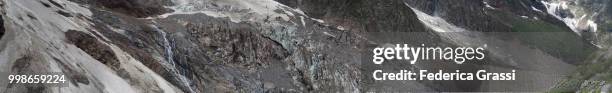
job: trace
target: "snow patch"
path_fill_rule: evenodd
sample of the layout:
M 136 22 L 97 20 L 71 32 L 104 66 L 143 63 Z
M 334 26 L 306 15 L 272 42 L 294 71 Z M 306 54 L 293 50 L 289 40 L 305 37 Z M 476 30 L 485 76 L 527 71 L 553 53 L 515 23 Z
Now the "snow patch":
M 486 1 L 483 1 L 483 4 L 485 4 L 485 7 L 491 9 L 496 9 L 496 8 L 491 6 L 488 2 L 489 1 L 484 0 Z
M 568 8 L 567 3 L 566 1 L 562 1 L 554 3 L 553 2 L 541 1 L 547 8 L 547 12 L 551 15 L 552 15 L 556 18 L 562 21 L 571 29 L 572 29 L 575 33 L 580 35 L 579 31 L 576 28 L 576 23 L 577 20 L 573 18 L 567 17 L 562 17 L 556 14 L 559 12 L 566 11 L 567 11 Z
M 430 28 L 435 31 L 440 32 L 459 32 L 468 31 L 464 29 L 451 24 L 452 23 L 449 23 L 443 19 L 437 16 L 432 16 L 425 13 L 419 10 L 410 7 L 415 13 L 420 21 L 426 26 Z M 406 5 L 408 6 L 407 3 Z
M 580 33 L 581 31 L 585 31 L 596 32 L 597 30 L 597 24 L 590 19 L 597 14 L 579 14 L 574 11 L 578 11 L 580 7 L 577 7 L 568 5 L 569 1 L 541 1 L 542 5 L 543 3 L 547 9 L 547 13 L 564 22 L 570 29 L 576 33 L 576 34 L 581 35 Z M 569 16 L 560 16 L 563 15 L 568 15 L 562 13 L 569 13 L 575 17 Z
M 312 18 L 310 19 L 318 22 L 321 23 L 325 23 L 323 20 L 314 18 Z
M 73 2 L 62 0 L 53 0 L 59 3 L 63 3 L 64 7 L 68 10 L 72 12 L 79 13 L 89 17 L 90 17 L 94 14 L 87 8 L 79 6 L 79 4 Z
M 592 31 L 596 32 L 597 30 L 597 26 L 598 24 L 591 20 L 587 20 L 587 24 L 589 28 L 591 28 Z
M 532 6 L 531 5 L 531 9 L 538 12 L 544 12 L 540 10 Z
M 336 28 L 340 30 L 344 30 L 346 29 L 342 26 L 337 26 Z
M 336 37 L 336 36 L 331 34 L 327 32 L 323 32 L 324 35 L 327 35 L 332 37 Z
M 109 28 L 113 31 L 118 33 L 124 35 L 126 34 L 125 30 L 116 28 L 111 26 L 107 25 L 107 28 Z
M 294 11 L 303 15 L 305 15 L 305 11 L 304 13 L 301 9 L 298 8 L 293 10 L 296 10 Z
M 304 17 L 303 16 L 299 16 L 301 21 L 302 26 L 304 26 L 305 28 L 306 23 L 305 25 Z

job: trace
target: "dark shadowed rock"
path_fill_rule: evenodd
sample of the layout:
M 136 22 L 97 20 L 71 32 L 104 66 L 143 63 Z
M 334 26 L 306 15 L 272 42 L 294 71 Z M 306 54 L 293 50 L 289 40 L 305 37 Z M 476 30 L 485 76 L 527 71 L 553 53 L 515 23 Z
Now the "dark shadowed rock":
M 5 33 L 4 21 L 2 17 L 0 17 L 0 40 L 2 38 Z
M 64 33 L 68 41 L 69 42 L 82 50 L 97 60 L 107 65 L 112 68 L 117 68 L 119 65 L 118 59 L 116 57 L 114 52 L 106 45 L 99 41 L 94 37 L 86 33 L 74 30 L 68 30 L 68 31 Z

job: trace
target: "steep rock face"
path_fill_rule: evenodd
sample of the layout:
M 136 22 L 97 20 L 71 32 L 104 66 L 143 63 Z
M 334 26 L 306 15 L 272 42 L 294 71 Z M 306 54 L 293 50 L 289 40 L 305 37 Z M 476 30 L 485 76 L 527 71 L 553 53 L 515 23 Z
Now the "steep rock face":
M 157 21 L 164 31 L 172 31 L 170 37 L 176 53 L 175 58 L 180 68 L 185 70 L 187 75 L 192 78 L 198 87 L 202 92 L 229 91 L 256 91 L 263 92 L 262 86 L 261 78 L 248 74 L 253 74 L 273 64 L 281 64 L 280 61 L 288 55 L 286 50 L 278 43 L 269 39 L 258 33 L 257 28 L 243 23 L 234 23 L 230 21 L 199 14 L 199 17 L 184 15 L 177 17 L 171 17 Z M 183 23 L 179 23 L 175 20 L 190 20 Z
M 355 72 L 357 65 L 353 62 L 348 65 L 342 65 L 350 63 L 349 59 L 358 59 L 346 54 L 358 53 L 352 49 L 346 49 L 337 45 L 354 46 L 357 42 L 351 33 L 343 32 L 321 25 L 305 25 L 310 28 L 296 29 L 292 29 L 292 27 L 301 26 L 285 22 L 281 19 L 274 19 L 283 23 L 275 25 L 271 23 L 235 23 L 229 20 L 211 17 L 201 14 L 194 15 L 181 15 L 171 16 L 166 19 L 161 19 L 158 21 L 164 30 L 176 29 L 172 36 L 178 54 L 184 54 L 188 56 L 178 57 L 177 59 L 192 76 L 189 75 L 203 92 L 228 91 L 288 92 L 289 91 L 303 92 L 312 91 L 358 91 L 356 79 L 351 78 L 360 75 Z M 330 80 L 336 78 L 344 78 L 337 81 L 330 81 L 324 82 L 320 80 Z M 311 20 L 304 22 L 309 24 L 318 22 Z M 291 20 L 294 22 L 300 22 L 296 20 Z M 183 24 L 180 20 L 185 20 Z

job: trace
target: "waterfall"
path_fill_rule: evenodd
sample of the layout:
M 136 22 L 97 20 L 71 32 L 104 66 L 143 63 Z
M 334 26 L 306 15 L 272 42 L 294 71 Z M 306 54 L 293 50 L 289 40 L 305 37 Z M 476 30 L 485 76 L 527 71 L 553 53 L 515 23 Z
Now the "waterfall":
M 168 71 L 172 73 L 175 79 L 185 87 L 189 92 L 190 93 L 196 93 L 192 87 L 191 84 L 190 80 L 188 80 L 184 74 L 186 73 L 184 72 L 180 73 L 173 58 L 173 53 L 171 44 L 167 37 L 167 33 L 156 26 L 152 24 L 150 26 L 157 32 L 160 34 L 163 40 L 163 46 L 166 53 L 167 54 L 163 56 L 166 58 L 166 62 L 163 62 L 161 63 L 164 68 Z

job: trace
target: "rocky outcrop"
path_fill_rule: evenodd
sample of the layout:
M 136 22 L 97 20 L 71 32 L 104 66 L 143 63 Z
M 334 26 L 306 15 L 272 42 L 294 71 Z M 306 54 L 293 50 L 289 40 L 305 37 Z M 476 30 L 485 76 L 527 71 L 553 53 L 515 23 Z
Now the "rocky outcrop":
M 94 4 L 99 4 L 104 7 L 130 15 L 138 17 L 146 17 L 154 15 L 159 15 L 170 11 L 172 11 L 168 9 L 163 7 L 163 5 L 164 5 L 162 1 L 168 1 L 166 0 L 157 0 L 153 1 L 149 0 L 124 0 L 120 1 L 110 0 L 94 0 L 97 2 Z
M 94 37 L 87 34 L 86 33 L 74 30 L 69 30 L 65 32 L 66 39 L 67 37 L 67 42 L 73 44 L 97 60 L 105 64 L 109 67 L 116 69 L 117 69 L 120 64 L 119 64 L 118 60 L 112 50 L 107 46 L 101 42 L 99 41 Z

